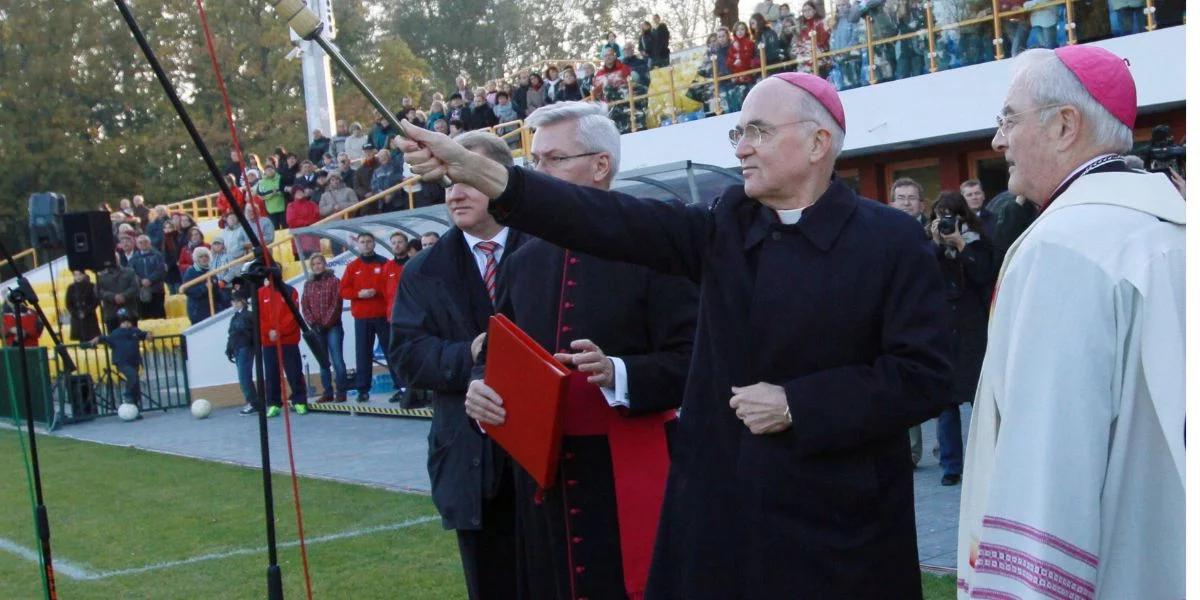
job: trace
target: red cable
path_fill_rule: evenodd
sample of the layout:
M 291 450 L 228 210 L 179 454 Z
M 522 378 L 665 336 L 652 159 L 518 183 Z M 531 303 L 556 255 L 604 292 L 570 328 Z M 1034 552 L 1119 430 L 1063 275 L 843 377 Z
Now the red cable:
M 284 415 L 286 438 L 295 512 L 297 519 L 297 529 L 307 596 L 308 600 L 313 598 L 312 585 L 304 532 L 300 493 L 294 458 L 294 452 L 289 412 L 290 404 L 285 384 L 281 341 L 277 339 L 275 345 L 281 402 Z M 228 94 L 220 69 L 202 0 L 196 0 L 208 51 L 222 98 L 227 121 L 230 130 L 232 143 L 238 157 L 238 163 L 244 175 L 246 171 L 244 155 L 239 140 Z M 262 231 L 261 223 L 256 219 L 255 224 L 265 266 L 269 269 L 273 262 Z M 246 203 L 252 203 L 252 190 L 243 175 L 244 189 L 243 205 L 239 206 L 236 198 L 230 198 L 230 203 L 236 210 L 243 211 Z

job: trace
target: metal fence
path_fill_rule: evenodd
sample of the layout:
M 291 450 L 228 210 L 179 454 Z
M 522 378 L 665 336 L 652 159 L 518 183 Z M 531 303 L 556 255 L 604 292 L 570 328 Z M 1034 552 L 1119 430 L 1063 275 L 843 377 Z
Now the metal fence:
M 76 372 L 64 374 L 56 354 L 51 361 L 59 423 L 73 423 L 116 414 L 117 409 L 124 400 L 126 380 L 112 363 L 110 349 L 102 344 L 96 346 L 71 344 L 65 347 L 76 363 Z M 187 370 L 187 347 L 185 338 L 179 335 L 151 337 L 140 344 L 142 366 L 139 372 L 141 410 L 146 411 L 189 407 L 191 399 Z

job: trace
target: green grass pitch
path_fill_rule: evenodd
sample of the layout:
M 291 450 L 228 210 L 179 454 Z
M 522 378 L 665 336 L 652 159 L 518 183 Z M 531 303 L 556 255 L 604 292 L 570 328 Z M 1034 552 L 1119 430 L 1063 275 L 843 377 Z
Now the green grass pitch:
M 252 469 L 116 447 L 43 436 L 39 440 L 45 496 L 50 517 L 60 599 L 260 599 L 265 597 L 266 554 L 260 472 Z M 466 598 L 454 534 L 443 530 L 428 497 L 302 477 L 300 484 L 314 598 L 364 598 L 447 599 Z M 0 429 L 0 537 L 0 598 L 19 600 L 43 597 L 37 564 L 3 546 L 19 545 L 30 552 L 36 548 L 27 488 L 16 431 Z M 274 477 L 278 541 L 288 545 L 278 551 L 286 598 L 305 597 L 290 479 L 284 474 Z M 924 574 L 925 597 L 938 600 L 954 598 L 954 579 Z M 285 465 L 283 457 L 274 457 L 276 465 Z

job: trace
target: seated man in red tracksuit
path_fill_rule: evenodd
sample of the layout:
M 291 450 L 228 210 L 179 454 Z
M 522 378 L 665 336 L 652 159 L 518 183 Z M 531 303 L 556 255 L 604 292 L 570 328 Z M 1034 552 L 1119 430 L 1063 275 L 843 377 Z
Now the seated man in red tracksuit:
M 289 398 L 293 410 L 302 415 L 307 412 L 305 379 L 303 375 L 299 345 L 301 337 L 299 325 L 287 307 L 282 296 L 268 283 L 259 290 L 260 321 L 259 325 L 265 375 L 265 399 L 268 405 L 266 417 L 277 417 L 281 411 L 281 387 L 279 367 L 279 354 L 282 354 L 283 369 L 291 392 Z M 293 287 L 285 286 L 289 294 L 298 307 L 300 298 Z
M 377 338 L 385 350 L 389 343 L 389 329 L 387 321 L 389 310 L 388 299 L 394 296 L 394 291 L 388 287 L 398 285 L 398 275 L 393 273 L 399 266 L 374 252 L 375 240 L 370 234 L 362 234 L 356 239 L 360 256 L 348 264 L 341 280 L 340 292 L 341 297 L 350 301 L 351 313 L 354 319 L 356 376 L 357 402 L 368 402 L 372 378 L 374 344 Z M 400 398 L 405 390 L 394 373 L 392 377 L 396 390 L 395 397 Z

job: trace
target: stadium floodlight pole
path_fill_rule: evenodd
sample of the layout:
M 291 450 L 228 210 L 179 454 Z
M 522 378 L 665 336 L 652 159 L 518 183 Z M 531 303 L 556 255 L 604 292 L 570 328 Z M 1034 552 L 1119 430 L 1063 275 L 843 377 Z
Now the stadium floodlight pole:
M 300 38 L 317 43 L 327 54 L 342 72 L 401 136 L 407 138 L 400 121 L 367 85 L 335 46 L 323 35 L 324 25 L 319 16 L 302 0 L 266 0 Z M 448 177 L 443 177 L 440 185 L 449 188 L 452 184 Z
M 219 169 L 206 144 L 195 126 L 169 78 L 165 72 L 124 0 L 114 0 L 134 38 L 171 103 L 221 193 L 227 198 L 234 199 L 234 195 Z M 278 564 L 268 435 L 265 416 L 261 414 L 266 409 L 262 391 L 264 379 L 261 364 L 261 348 L 256 359 L 258 363 L 258 392 L 260 411 L 259 426 L 268 556 L 268 600 L 279 600 L 283 599 L 281 572 Z M 298 307 L 285 286 L 278 269 L 267 269 L 264 276 L 278 292 L 322 367 L 327 367 L 329 358 L 323 343 L 305 322 Z M 233 211 L 253 249 L 256 263 L 266 265 L 269 258 L 265 246 L 255 232 L 254 228 L 235 202 Z
M 75 371 L 75 364 L 63 345 L 59 335 L 41 308 L 37 295 L 7 248 L 0 238 L 0 258 L 6 259 L 13 269 L 16 277 L 16 286 L 8 291 L 8 300 L 13 307 L 16 330 L 16 346 L 23 390 L 23 399 L 30 456 L 30 462 L 36 505 L 34 509 L 47 598 L 51 600 L 58 600 L 53 567 L 48 513 L 45 505 L 33 417 L 33 406 L 25 343 L 25 330 L 21 323 L 21 315 L 31 306 L 45 329 L 50 335 L 60 358 L 62 367 L 60 372 L 65 374 Z

